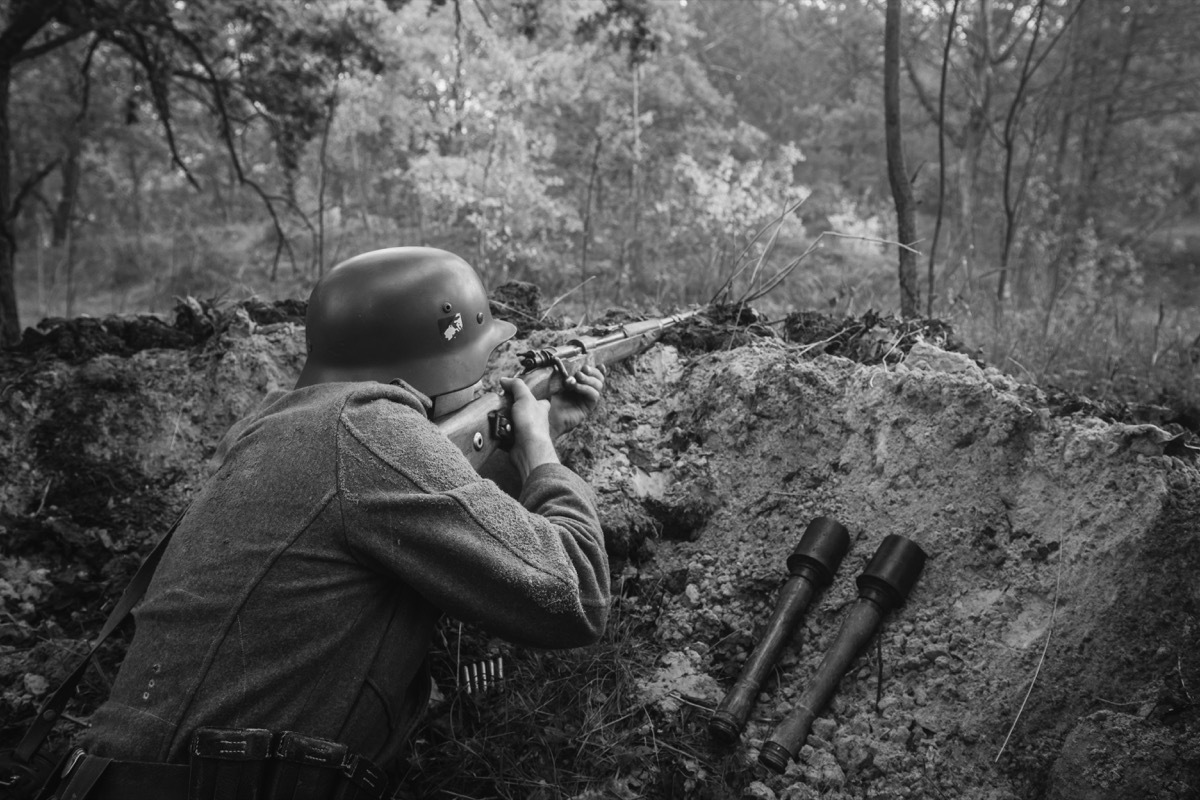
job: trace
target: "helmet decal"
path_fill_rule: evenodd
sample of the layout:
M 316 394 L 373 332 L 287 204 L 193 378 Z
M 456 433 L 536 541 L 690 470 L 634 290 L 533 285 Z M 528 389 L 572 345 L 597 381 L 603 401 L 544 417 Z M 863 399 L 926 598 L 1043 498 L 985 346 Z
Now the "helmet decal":
M 438 320 L 439 330 L 446 341 L 452 341 L 457 334 L 464 329 L 461 314 L 456 314 L 452 317 L 445 317 Z

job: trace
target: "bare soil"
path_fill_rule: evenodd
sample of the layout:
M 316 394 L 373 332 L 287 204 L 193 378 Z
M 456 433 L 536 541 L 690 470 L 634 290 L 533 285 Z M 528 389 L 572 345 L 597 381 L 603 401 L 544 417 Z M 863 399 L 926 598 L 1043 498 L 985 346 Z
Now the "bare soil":
M 1068 403 L 978 364 L 939 325 L 796 317 L 779 326 L 737 313 L 703 320 L 612 373 L 600 413 L 564 443 L 564 459 L 597 489 L 613 564 L 619 651 L 631 671 L 624 710 L 585 736 L 565 725 L 552 737 L 558 753 L 535 788 L 500 790 L 496 776 L 473 796 L 781 798 L 1200 798 L 1200 580 L 1200 478 L 1193 435 L 1177 426 L 1148 424 L 1077 401 Z M 0 747 L 15 742 L 40 701 L 69 670 L 142 555 L 202 480 L 219 435 L 270 389 L 291 386 L 303 358 L 303 330 L 293 313 L 276 319 L 244 306 L 219 312 L 196 304 L 179 318 L 159 346 L 91 347 L 89 337 L 50 326 L 24 352 L 0 357 Z M 854 662 L 794 763 L 779 777 L 757 765 L 758 749 L 800 694 L 858 595 L 854 579 L 888 533 L 917 541 L 930 557 L 915 590 Z M 760 636 L 787 571 L 784 562 L 810 520 L 825 514 L 850 529 L 852 547 L 832 585 L 817 597 L 762 693 L 740 742 L 723 748 L 709 741 L 704 725 Z M 450 797 L 450 779 L 431 778 L 451 725 L 436 705 L 416 745 L 414 795 Z M 572 785 L 552 771 L 600 746 L 600 728 L 626 736 L 610 770 Z M 124 647 L 118 640 L 102 656 L 71 714 L 81 724 L 99 699 Z M 513 655 L 524 681 L 548 682 L 561 663 L 535 653 Z M 132 322 L 87 324 L 122 343 L 137 338 Z M 564 335 L 531 323 L 522 332 L 537 347 Z M 510 370 L 519 341 L 501 353 L 498 370 Z M 522 315 L 539 318 L 536 296 Z

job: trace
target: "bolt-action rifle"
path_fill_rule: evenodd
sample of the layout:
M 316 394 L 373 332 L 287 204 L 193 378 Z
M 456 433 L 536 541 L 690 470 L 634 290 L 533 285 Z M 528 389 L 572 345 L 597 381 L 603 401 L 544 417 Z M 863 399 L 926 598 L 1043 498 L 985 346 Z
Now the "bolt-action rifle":
M 563 390 L 565 379 L 586 365 L 605 366 L 616 363 L 646 350 L 661 338 L 666 330 L 701 313 L 699 309 L 655 319 L 623 324 L 616 331 L 600 336 L 580 336 L 561 346 L 526 352 L 519 356 L 522 371 L 519 375 L 537 399 L 547 399 Z M 439 428 L 460 449 L 475 468 L 479 469 L 498 448 L 507 449 L 512 446 L 514 434 L 510 414 L 512 401 L 505 393 L 488 392 L 457 411 L 436 421 Z

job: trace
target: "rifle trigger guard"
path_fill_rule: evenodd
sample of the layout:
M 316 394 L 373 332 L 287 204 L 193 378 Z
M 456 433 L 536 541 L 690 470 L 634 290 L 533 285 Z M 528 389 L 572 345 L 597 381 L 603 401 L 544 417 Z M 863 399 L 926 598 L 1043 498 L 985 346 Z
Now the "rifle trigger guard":
M 488 413 L 490 433 L 497 442 L 498 447 L 506 451 L 510 450 L 515 441 L 514 427 L 505 410 L 498 410 Z

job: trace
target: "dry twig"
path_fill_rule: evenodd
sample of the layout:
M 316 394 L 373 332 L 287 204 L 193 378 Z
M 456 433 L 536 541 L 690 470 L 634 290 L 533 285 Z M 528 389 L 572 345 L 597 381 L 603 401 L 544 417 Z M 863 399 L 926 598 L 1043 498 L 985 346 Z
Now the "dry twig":
M 1063 567 L 1066 557 L 1065 550 L 1060 550 L 1055 592 L 1051 611 L 1051 615 L 1044 645 L 1028 689 L 1009 730 L 995 758 L 994 764 L 999 761 L 1008 743 L 1012 736 L 1031 695 L 1033 689 L 1045 660 L 1052 636 L 1055 618 L 1059 600 Z

